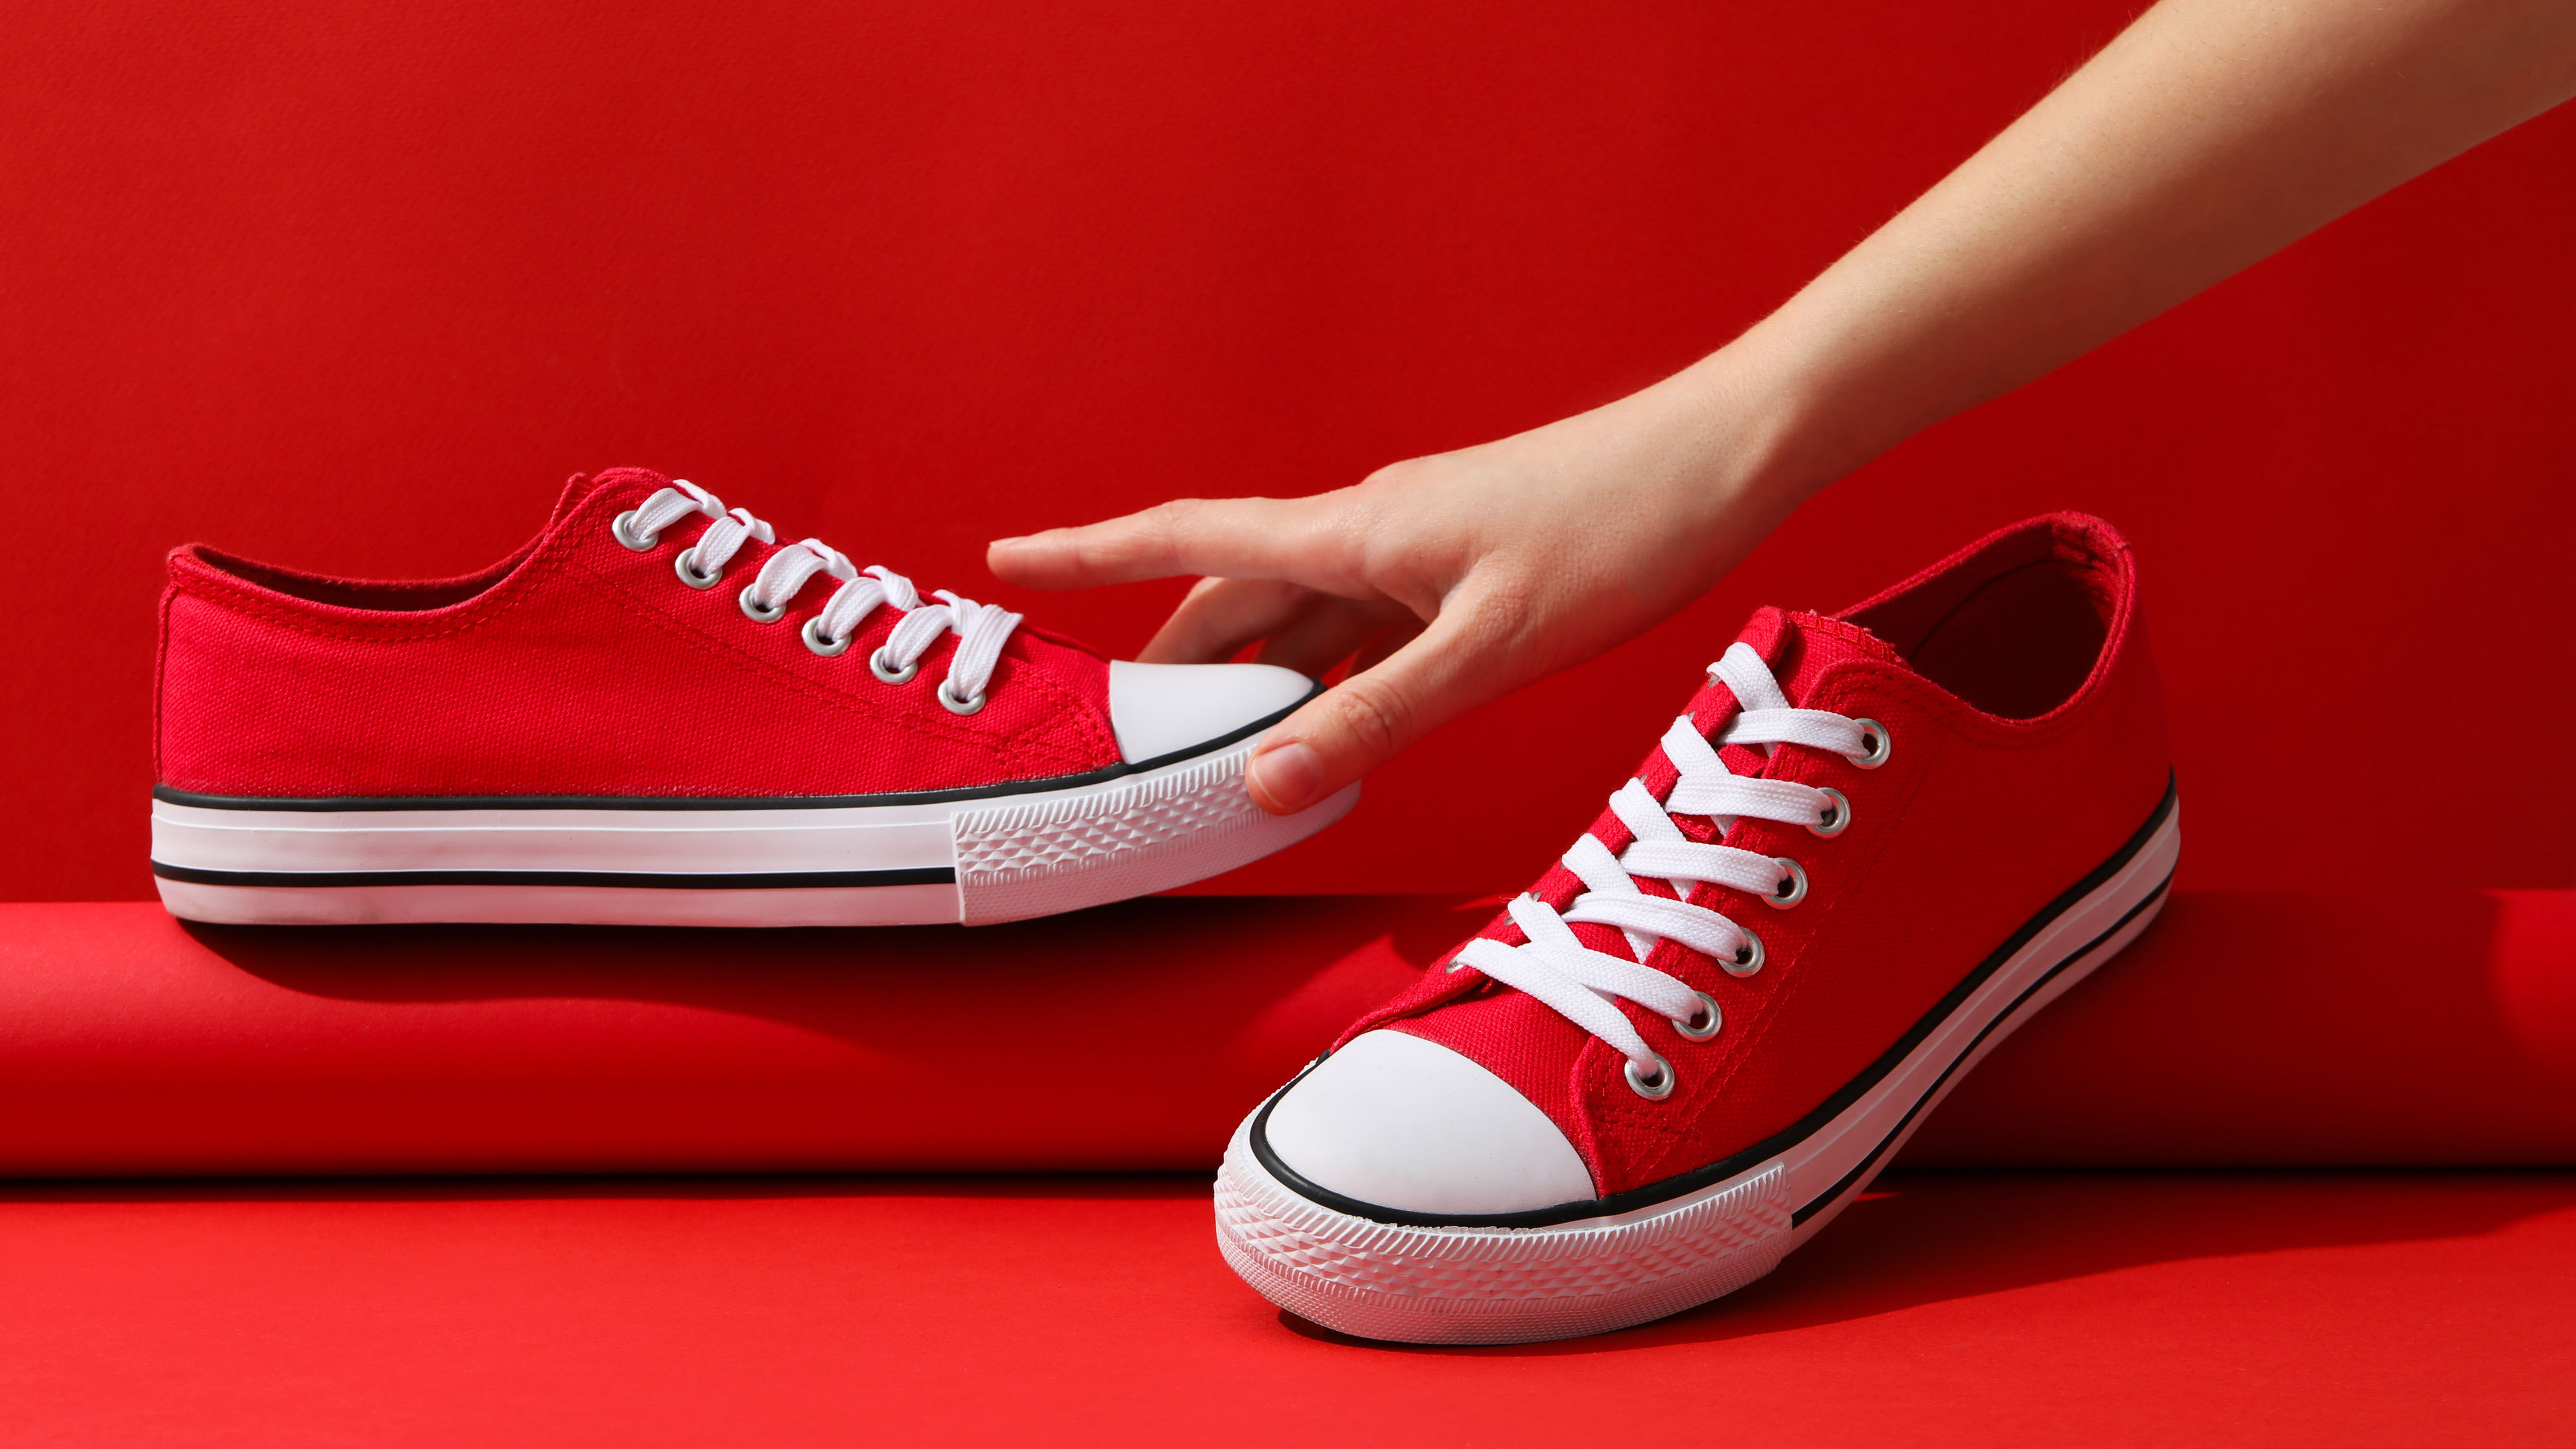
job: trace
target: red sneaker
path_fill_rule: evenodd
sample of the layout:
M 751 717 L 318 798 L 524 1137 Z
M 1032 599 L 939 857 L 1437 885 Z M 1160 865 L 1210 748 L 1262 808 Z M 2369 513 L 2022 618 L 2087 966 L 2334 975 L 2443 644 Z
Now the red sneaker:
M 175 915 L 225 922 L 525 921 L 726 925 L 981 923 L 1053 913 L 1157 891 L 1234 868 L 1309 835 L 1348 811 L 1355 791 L 1283 820 L 1259 811 L 1240 780 L 1253 738 L 1316 690 L 1302 675 L 1265 665 L 1160 666 L 1108 661 L 1003 609 L 942 592 L 925 602 L 907 579 L 810 540 L 779 546 L 769 525 L 689 484 L 639 469 L 573 479 L 537 540 L 478 575 L 439 582 L 365 583 L 298 573 L 187 546 L 173 552 L 162 612 L 152 864 Z
M 1237 1131 L 1215 1187 L 1219 1244 L 1231 1266 L 1275 1304 L 1355 1336 L 1418 1342 L 1512 1342 L 1575 1336 L 1637 1324 L 1718 1297 L 1766 1273 L 1859 1193 L 1948 1086 L 1994 1042 L 2135 938 L 2160 906 L 2178 854 L 2178 825 L 2159 686 L 2138 615 L 2128 545 L 2097 519 L 2056 514 L 1996 534 L 1837 618 L 1762 610 L 1640 771 L 1556 869 L 1416 989 L 1368 1017 Z

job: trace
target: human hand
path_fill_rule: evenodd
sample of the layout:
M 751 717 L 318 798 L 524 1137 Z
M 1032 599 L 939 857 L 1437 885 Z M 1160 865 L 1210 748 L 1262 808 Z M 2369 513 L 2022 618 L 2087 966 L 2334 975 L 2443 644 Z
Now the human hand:
M 2252 7 L 2221 0 L 2164 0 L 2048 97 L 1762 322 L 1699 364 L 1617 403 L 1491 444 L 1392 465 L 1356 486 L 1304 499 L 1184 500 L 1104 523 L 995 542 L 988 565 L 1012 584 L 1058 589 L 1190 573 L 1206 575 L 1144 653 L 1149 661 L 1213 661 L 1259 642 L 1261 658 L 1315 675 L 1356 654 L 1354 673 L 1264 737 L 1247 772 L 1254 800 L 1277 814 L 1312 805 L 1458 713 L 1636 635 L 1709 587 L 1804 497 L 1927 425 L 2043 374 L 2442 159 L 2576 95 L 2576 8 L 2561 0 L 2294 0 Z
M 1714 360 L 1611 405 L 1493 443 L 1392 464 L 1354 486 L 1303 499 L 1178 500 L 1114 520 L 992 543 L 987 563 L 1003 581 L 1031 588 L 1071 588 L 1189 574 L 1204 575 L 1139 657 L 1148 662 L 1217 662 L 1258 643 L 1258 659 L 1319 677 L 1349 658 L 1351 675 L 1272 730 L 1256 747 L 1246 775 L 1253 799 L 1271 813 L 1287 814 L 1317 803 L 1456 715 L 1627 640 L 1693 600 L 1742 557 L 1797 500 L 1760 484 L 1757 410 L 1733 407 Z

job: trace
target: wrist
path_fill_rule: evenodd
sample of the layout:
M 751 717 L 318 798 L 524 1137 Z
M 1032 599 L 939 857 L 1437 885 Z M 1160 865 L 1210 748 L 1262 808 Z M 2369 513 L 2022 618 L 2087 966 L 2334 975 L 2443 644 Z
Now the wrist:
M 1681 472 L 1682 496 L 1672 500 L 1725 557 L 1713 561 L 1720 570 L 1732 567 L 1751 546 L 1810 497 L 1862 460 L 1843 461 L 1821 421 L 1822 409 L 1797 372 L 1784 367 L 1749 334 L 1626 401 L 1648 412 L 1689 460 Z

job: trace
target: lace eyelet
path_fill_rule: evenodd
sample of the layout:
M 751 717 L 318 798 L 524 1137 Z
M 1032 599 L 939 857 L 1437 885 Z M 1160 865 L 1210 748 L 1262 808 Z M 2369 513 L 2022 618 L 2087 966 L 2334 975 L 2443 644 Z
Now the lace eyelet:
M 1732 958 L 1718 958 L 1718 964 L 1733 977 L 1750 977 L 1762 970 L 1768 956 L 1760 936 L 1748 931 L 1743 931 L 1746 943 Z
M 765 611 L 757 605 L 753 597 L 754 591 L 752 586 L 746 586 L 738 596 L 738 601 L 744 614 L 756 623 L 767 624 L 778 622 L 786 614 L 786 605 L 782 603 Z
M 1628 1085 L 1637 1095 L 1648 1100 L 1661 1100 L 1670 1096 L 1677 1084 L 1677 1076 L 1671 1064 L 1659 1055 L 1651 1054 L 1658 1070 L 1653 1078 L 1646 1078 L 1640 1072 L 1633 1058 L 1625 1063 L 1623 1073 Z
M 884 651 L 881 647 L 869 656 L 868 664 L 872 674 L 880 681 L 889 685 L 903 685 L 918 675 L 920 665 L 917 659 L 897 672 L 886 663 Z
M 658 546 L 659 534 L 644 536 L 635 534 L 632 530 L 633 522 L 637 516 L 638 510 L 629 510 L 616 516 L 612 523 L 612 534 L 621 545 L 633 551 L 648 552 Z
M 1832 838 L 1844 832 L 1851 822 L 1852 808 L 1848 797 L 1838 790 L 1823 787 L 1819 792 L 1828 797 L 1830 802 L 1819 821 L 1805 827 L 1813 834 L 1821 838 Z
M 1702 1004 L 1702 1011 L 1689 1020 L 1676 1020 L 1672 1022 L 1675 1032 L 1687 1040 L 1698 1042 L 1706 1041 L 1716 1036 L 1723 1027 L 1723 1015 L 1718 1003 L 1705 992 L 1694 993 Z M 1704 1027 L 1694 1025 L 1703 1019 L 1706 1023 Z
M 1867 748 L 1863 754 L 1844 757 L 1856 767 L 1865 770 L 1874 770 L 1885 764 L 1892 753 L 1892 737 L 1885 726 L 1877 720 L 1864 717 L 1853 721 L 1862 731 Z
M 695 562 L 697 550 L 693 547 L 682 551 L 675 558 L 675 572 L 680 581 L 694 589 L 705 590 L 714 587 L 722 577 L 721 571 L 700 573 Z
M 1788 909 L 1800 903 L 1808 895 L 1809 885 L 1807 873 L 1796 860 L 1786 857 L 1773 857 L 1774 862 L 1782 867 L 1786 874 L 1780 885 L 1763 897 L 1766 903 L 1777 909 Z
M 947 681 L 943 679 L 935 691 L 941 705 L 954 714 L 968 716 L 978 713 L 986 706 L 988 695 L 980 691 L 969 700 L 961 702 L 953 697 Z
M 836 657 L 846 652 L 854 642 L 855 630 L 852 635 L 835 641 L 827 639 L 821 632 L 821 615 L 816 615 L 801 628 L 801 636 L 807 648 L 816 655 L 827 658 Z

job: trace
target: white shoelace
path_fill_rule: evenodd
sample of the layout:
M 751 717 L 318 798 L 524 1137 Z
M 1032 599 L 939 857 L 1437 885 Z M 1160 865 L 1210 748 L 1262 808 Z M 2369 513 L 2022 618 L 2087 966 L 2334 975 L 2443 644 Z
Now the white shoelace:
M 1661 938 L 1714 958 L 1733 975 L 1748 976 L 1762 968 L 1764 953 L 1759 937 L 1717 910 L 1642 892 L 1636 877 L 1662 879 L 1684 898 L 1696 882 L 1724 884 L 1786 909 L 1806 895 L 1806 873 L 1794 859 L 1689 840 L 1672 816 L 1712 816 L 1721 838 L 1746 817 L 1798 825 L 1825 837 L 1840 834 L 1851 822 L 1850 802 L 1838 791 L 1790 782 L 1735 776 L 1686 714 L 1675 721 L 1660 744 L 1680 776 L 1663 802 L 1635 778 L 1610 797 L 1609 807 L 1636 838 L 1618 855 L 1588 832 L 1561 860 L 1588 888 L 1561 913 L 1526 893 L 1508 907 L 1527 942 L 1517 946 L 1481 937 L 1457 954 L 1449 970 L 1470 965 L 1494 980 L 1526 993 L 1626 1056 L 1629 1085 L 1651 1099 L 1671 1094 L 1675 1073 L 1613 1001 L 1624 997 L 1668 1019 L 1689 1040 L 1707 1040 L 1723 1025 L 1718 1002 L 1674 977 L 1642 964 Z M 1891 745 L 1883 725 L 1824 711 L 1793 708 L 1760 655 L 1739 641 L 1708 672 L 1732 691 L 1737 711 L 1717 734 L 1716 743 L 1772 748 L 1785 743 L 1831 752 L 1871 769 L 1886 761 Z M 1624 935 L 1634 959 L 1589 948 L 1570 927 L 1580 922 L 1616 927 Z
M 841 586 L 802 632 L 809 649 L 828 657 L 844 652 L 867 615 L 887 604 L 904 614 L 869 664 L 878 677 L 894 684 L 910 680 L 921 658 L 943 634 L 954 633 L 961 640 L 938 692 L 941 703 L 956 713 L 971 714 L 983 707 L 984 693 L 1008 639 L 1025 616 L 939 590 L 936 604 L 925 604 L 909 580 L 879 565 L 860 570 L 844 555 L 811 537 L 773 553 L 739 597 L 744 613 L 758 622 L 776 622 L 796 593 L 819 572 L 840 581 Z M 773 528 L 739 507 L 728 511 L 719 499 L 687 480 L 676 480 L 615 521 L 618 541 L 638 551 L 654 548 L 662 530 L 694 513 L 715 520 L 675 562 L 683 582 L 699 588 L 712 587 L 746 540 L 775 544 Z

